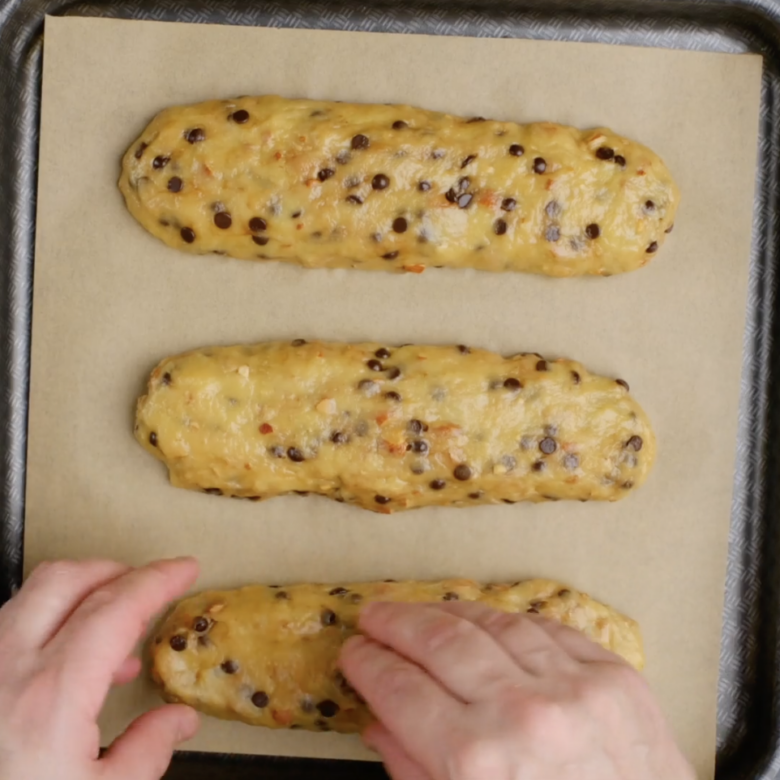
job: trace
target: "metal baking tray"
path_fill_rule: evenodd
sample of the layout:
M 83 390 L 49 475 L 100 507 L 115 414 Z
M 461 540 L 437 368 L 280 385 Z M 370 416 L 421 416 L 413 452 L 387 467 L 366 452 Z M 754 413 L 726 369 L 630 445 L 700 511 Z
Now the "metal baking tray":
M 780 359 L 776 305 L 778 248 L 780 239 L 780 0 L 427 0 L 423 2 L 367 0 L 363 3 L 289 0 L 95 0 L 76 4 L 61 0 L 0 0 L 0 341 L 0 602 L 8 598 L 21 581 L 24 510 L 25 468 L 38 137 L 44 14 L 71 15 L 243 25 L 318 28 L 425 34 L 582 41 L 737 53 L 750 52 L 764 55 L 760 134 L 747 319 L 744 341 L 738 439 L 718 699 L 718 780 L 773 780 L 780 777 L 780 503 L 780 386 L 777 381 Z M 293 779 L 313 776 L 346 779 L 387 777 L 379 765 L 351 762 L 178 753 L 166 778 L 194 780 Z

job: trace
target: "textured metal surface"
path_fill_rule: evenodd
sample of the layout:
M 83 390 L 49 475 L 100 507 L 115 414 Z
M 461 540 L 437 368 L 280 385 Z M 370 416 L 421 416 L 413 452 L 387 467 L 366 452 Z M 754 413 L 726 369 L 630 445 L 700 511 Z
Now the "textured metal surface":
M 0 444 L 0 600 L 7 598 L 20 580 L 24 502 L 24 474 L 34 229 L 36 165 L 43 15 L 57 14 L 212 23 L 584 41 L 727 52 L 754 52 L 764 55 L 763 100 L 747 322 L 745 335 L 739 430 L 722 645 L 718 717 L 718 780 L 773 780 L 780 777 L 780 644 L 777 631 L 780 608 L 780 447 L 780 392 L 775 378 L 780 367 L 780 348 L 775 349 L 777 258 L 780 236 L 778 201 L 780 191 L 780 0 L 735 3 L 722 0 L 643 2 L 639 0 L 592 1 L 562 0 L 445 0 L 417 3 L 376 0 L 362 4 L 311 2 L 262 3 L 249 0 L 106 0 L 69 5 L 59 0 L 0 0 L 0 237 Z M 228 758 L 189 755 L 174 763 L 168 778 L 295 778 L 308 776 L 383 778 L 379 768 L 328 762 Z

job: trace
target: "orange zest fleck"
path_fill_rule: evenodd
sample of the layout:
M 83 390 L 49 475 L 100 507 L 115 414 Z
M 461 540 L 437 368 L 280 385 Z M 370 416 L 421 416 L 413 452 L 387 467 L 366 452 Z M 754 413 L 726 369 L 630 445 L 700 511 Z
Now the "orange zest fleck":
M 381 426 L 389 419 L 389 414 L 387 413 L 382 413 L 375 418 L 378 425 Z
M 409 266 L 403 266 L 403 270 L 412 273 L 421 274 L 426 270 L 426 266 L 422 264 L 417 264 Z
M 273 426 L 268 423 L 264 423 L 259 426 L 259 430 L 261 434 L 268 434 L 273 433 L 274 429 Z

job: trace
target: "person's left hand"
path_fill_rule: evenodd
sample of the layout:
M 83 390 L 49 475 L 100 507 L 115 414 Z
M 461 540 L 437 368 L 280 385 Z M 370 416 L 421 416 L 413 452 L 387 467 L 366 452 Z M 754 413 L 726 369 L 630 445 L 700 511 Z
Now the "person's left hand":
M 59 562 L 42 564 L 32 574 L 17 594 L 0 609 L 0 778 L 11 780 L 159 780 L 167 768 L 175 745 L 193 736 L 199 724 L 197 713 L 183 705 L 166 705 L 139 716 L 100 758 L 100 735 L 96 720 L 111 686 L 128 682 L 138 675 L 142 662 L 130 654 L 146 630 L 148 621 L 169 602 L 183 594 L 196 580 L 199 566 L 192 558 L 157 562 L 136 570 L 112 561 Z

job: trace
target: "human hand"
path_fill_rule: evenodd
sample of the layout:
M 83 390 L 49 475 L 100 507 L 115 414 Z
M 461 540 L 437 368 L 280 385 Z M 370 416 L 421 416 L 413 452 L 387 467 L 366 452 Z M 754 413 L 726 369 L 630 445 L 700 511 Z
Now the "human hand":
M 364 634 L 347 641 L 340 659 L 346 677 L 367 702 L 379 721 L 366 728 L 363 741 L 380 754 L 393 780 L 694 780 L 694 773 L 678 749 L 643 677 L 619 658 L 574 630 L 536 616 L 506 614 L 475 603 L 428 604 L 371 603 L 362 610 L 359 627 Z
M 103 757 L 99 759 L 100 735 L 96 721 L 110 687 L 128 682 L 138 675 L 142 663 L 131 654 L 152 616 L 173 599 L 183 594 L 197 578 L 198 567 L 195 559 L 175 559 L 136 569 L 111 561 L 58 562 L 41 564 L 31 575 L 17 594 L 0 609 L 0 777 L 4 780 L 158 780 L 167 769 L 175 744 L 192 737 L 199 726 L 196 712 L 183 705 L 166 705 L 141 716 L 116 740 Z

